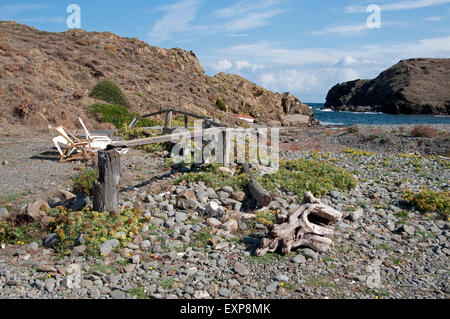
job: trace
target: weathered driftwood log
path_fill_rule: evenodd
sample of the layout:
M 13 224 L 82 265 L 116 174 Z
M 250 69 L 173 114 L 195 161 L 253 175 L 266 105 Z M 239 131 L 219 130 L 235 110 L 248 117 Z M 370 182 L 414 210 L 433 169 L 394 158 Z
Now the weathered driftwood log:
M 271 196 L 269 194 L 260 184 L 257 179 L 251 171 L 248 164 L 244 163 L 242 165 L 244 173 L 245 173 L 250 176 L 249 190 L 252 196 L 258 203 L 261 207 L 265 207 L 270 204 L 272 200 Z
M 110 212 L 117 215 L 119 214 L 119 185 L 121 174 L 121 167 L 120 154 L 114 148 L 113 150 L 101 151 L 98 152 L 98 159 L 99 177 L 98 181 L 94 181 L 93 188 L 93 210 L 100 212 Z
M 260 247 L 256 252 L 256 256 L 261 256 L 268 252 L 274 252 L 278 250 L 285 254 L 300 247 L 307 247 L 320 252 L 324 252 L 328 250 L 332 243 L 332 239 L 325 237 L 334 234 L 334 224 L 341 220 L 342 216 L 340 212 L 329 206 L 324 204 L 309 192 L 307 192 L 299 209 L 289 216 L 287 220 L 282 220 L 276 225 L 272 229 L 267 238 L 262 239 Z

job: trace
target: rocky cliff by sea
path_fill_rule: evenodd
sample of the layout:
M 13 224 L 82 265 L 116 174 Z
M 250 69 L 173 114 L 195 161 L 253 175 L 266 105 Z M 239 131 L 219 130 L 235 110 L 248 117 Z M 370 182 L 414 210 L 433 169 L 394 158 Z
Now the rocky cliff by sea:
M 450 115 L 450 94 L 449 90 L 450 84 L 450 59 L 436 59 L 419 58 L 401 61 L 392 67 L 383 72 L 376 78 L 372 80 L 356 80 L 338 84 L 331 89 L 327 95 L 325 107 L 339 111 L 368 112 L 381 112 L 393 114 L 415 114 L 438 115 Z

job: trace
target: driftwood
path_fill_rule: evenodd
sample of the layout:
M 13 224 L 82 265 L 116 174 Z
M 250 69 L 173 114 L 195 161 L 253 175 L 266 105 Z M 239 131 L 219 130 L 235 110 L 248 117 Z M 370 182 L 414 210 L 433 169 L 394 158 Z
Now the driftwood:
M 332 244 L 332 239 L 325 237 L 334 234 L 333 224 L 337 223 L 342 218 L 342 214 L 338 211 L 331 207 L 322 203 L 309 192 L 307 192 L 299 209 L 289 216 L 287 220 L 281 220 L 271 231 L 268 238 L 263 238 L 260 247 L 256 252 L 256 256 L 261 256 L 269 252 L 274 252 L 280 249 L 282 253 L 286 254 L 300 247 L 308 247 L 316 251 L 323 252 L 327 251 Z
M 269 205 L 272 200 L 271 196 L 269 194 L 260 184 L 257 179 L 251 171 L 248 164 L 243 162 L 242 166 L 244 173 L 245 173 L 250 176 L 249 190 L 252 196 L 258 203 L 261 207 L 265 207 Z
M 94 181 L 93 188 L 93 207 L 94 211 L 103 212 L 110 212 L 116 215 L 119 215 L 119 185 L 121 174 L 121 167 L 120 154 L 114 150 L 110 150 L 106 151 L 98 151 L 98 159 L 99 177 L 98 181 Z

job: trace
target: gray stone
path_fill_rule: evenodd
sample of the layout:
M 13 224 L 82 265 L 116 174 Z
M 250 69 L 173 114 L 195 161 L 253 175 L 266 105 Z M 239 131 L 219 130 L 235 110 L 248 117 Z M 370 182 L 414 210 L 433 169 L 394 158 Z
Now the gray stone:
M 270 284 L 266 286 L 266 292 L 268 293 L 272 293 L 276 291 L 277 291 L 278 287 L 278 282 L 274 282 L 270 283 Z
M 53 233 L 52 234 L 48 234 L 44 239 L 43 242 L 43 246 L 46 248 L 50 248 L 54 247 L 57 243 L 59 239 L 58 235 Z
M 169 228 L 169 229 L 174 227 L 175 226 L 175 222 L 174 218 L 169 218 L 171 219 L 166 220 L 163 225 L 164 227 Z
M 215 218 L 208 218 L 207 220 L 207 224 L 212 227 L 214 228 L 218 228 L 223 224 L 220 221 Z
M 299 254 L 299 255 L 296 256 L 291 259 L 292 262 L 296 264 L 302 264 L 306 262 L 306 259 L 304 255 Z
M 410 225 L 404 225 L 401 227 L 401 231 L 404 232 L 409 235 L 412 236 L 415 234 L 415 227 Z
M 305 249 L 301 249 L 300 252 L 302 255 L 306 257 L 314 260 L 318 260 L 318 253 L 317 253 L 313 250 L 309 248 L 303 248 Z
M 241 263 L 239 262 L 236 262 L 234 266 L 234 271 L 239 274 L 239 275 L 244 277 L 250 274 L 249 270 Z
M 39 290 L 43 290 L 45 288 L 46 284 L 40 280 L 35 280 L 34 285 L 34 287 L 38 289 Z
M 144 240 L 140 245 L 140 246 L 142 249 L 146 249 L 150 247 L 151 246 L 151 242 L 148 240 Z
M 196 194 L 197 200 L 202 204 L 206 204 L 207 202 L 207 193 L 203 190 L 201 189 L 196 192 Z
M 9 217 L 9 213 L 7 209 L 5 208 L 0 208 L 0 220 L 1 218 L 5 219 Z
M 275 280 L 279 282 L 283 282 L 284 283 L 289 281 L 289 277 L 285 276 L 287 275 L 279 274 L 278 274 L 274 277 L 274 281 Z
M 80 211 L 90 203 L 90 199 L 89 196 L 84 195 L 76 197 L 72 204 L 71 208 L 73 212 Z
M 30 251 L 34 252 L 38 250 L 39 248 L 39 244 L 35 242 L 31 242 L 31 243 L 27 245 L 27 250 Z
M 220 189 L 222 189 L 222 191 L 229 193 L 233 193 L 234 189 L 230 186 L 224 186 Z
M 362 217 L 364 213 L 363 209 L 357 209 L 357 210 L 350 213 L 350 220 L 354 222 L 358 220 Z
M 79 245 L 81 246 L 74 247 L 71 253 L 71 257 L 76 257 L 81 256 L 86 250 L 88 248 L 84 245 Z
M 230 193 L 222 191 L 218 191 L 220 192 L 217 192 L 217 194 L 219 197 L 219 199 L 229 198 L 230 197 Z
M 53 292 L 54 289 L 56 284 L 56 280 L 53 278 L 49 278 L 48 279 L 47 278 L 45 282 L 45 286 L 46 290 L 50 293 Z
M 159 226 L 162 224 L 163 224 L 164 221 L 162 219 L 155 217 L 153 217 L 150 222 L 152 225 Z
M 117 247 L 120 243 L 117 239 L 111 239 L 113 240 L 108 240 L 105 242 L 101 244 L 99 249 L 101 254 L 105 256 L 109 255 L 113 250 L 113 249 Z
M 230 295 L 231 291 L 228 289 L 224 287 L 220 287 L 222 288 L 219 288 L 219 295 L 223 297 L 228 297 Z
M 90 289 L 89 292 L 89 296 L 95 299 L 100 298 L 101 294 L 100 295 L 100 291 L 99 289 L 95 287 L 95 288 Z
M 119 290 L 112 290 L 114 291 L 110 292 L 110 295 L 112 299 L 125 299 L 126 297 L 125 293 L 123 291 Z
M 176 212 L 175 215 L 175 220 L 177 223 L 181 223 L 186 221 L 188 218 L 187 214 L 182 212 Z
M 217 194 L 213 188 L 207 188 L 207 189 L 206 193 L 208 198 L 211 199 L 218 199 L 218 198 Z

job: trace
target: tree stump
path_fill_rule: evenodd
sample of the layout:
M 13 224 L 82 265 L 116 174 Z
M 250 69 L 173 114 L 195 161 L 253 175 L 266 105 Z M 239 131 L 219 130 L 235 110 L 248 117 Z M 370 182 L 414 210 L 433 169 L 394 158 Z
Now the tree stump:
M 94 181 L 93 188 L 93 193 L 94 197 L 93 202 L 93 210 L 100 212 L 109 212 L 117 215 L 120 213 L 119 208 L 119 184 L 121 176 L 121 166 L 120 155 L 116 150 L 98 151 L 98 159 L 99 177 L 98 181 Z

